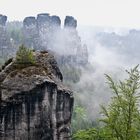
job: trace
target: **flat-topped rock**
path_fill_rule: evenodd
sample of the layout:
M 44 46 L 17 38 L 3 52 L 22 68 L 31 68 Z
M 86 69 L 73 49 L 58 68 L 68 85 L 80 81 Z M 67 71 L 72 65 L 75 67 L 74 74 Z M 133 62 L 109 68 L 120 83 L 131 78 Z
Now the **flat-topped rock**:
M 50 22 L 50 15 L 47 13 L 41 13 L 43 14 L 38 14 L 37 16 L 37 20 L 38 24 L 49 22 Z
M 51 17 L 51 24 L 55 26 L 61 26 L 61 21 L 59 16 L 54 16 L 56 15 L 52 16 Z
M 65 19 L 64 23 L 64 27 L 68 27 L 75 28 L 77 27 L 77 20 L 73 18 L 75 17 L 70 16 L 66 16 Z
M 25 26 L 36 25 L 36 21 L 35 17 L 26 17 L 23 21 L 23 25 Z
M 0 15 L 0 25 L 5 26 L 7 20 L 7 16 L 3 15 Z

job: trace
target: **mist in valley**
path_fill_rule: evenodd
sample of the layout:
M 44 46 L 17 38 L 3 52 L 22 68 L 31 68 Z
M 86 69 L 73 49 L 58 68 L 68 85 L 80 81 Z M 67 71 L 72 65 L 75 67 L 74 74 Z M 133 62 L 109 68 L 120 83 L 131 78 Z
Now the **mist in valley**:
M 82 69 L 82 74 L 80 78 L 80 81 L 73 86 L 74 90 L 77 91 L 73 94 L 77 94 L 79 95 L 74 95 L 79 97 L 83 105 L 86 106 L 86 109 L 88 116 L 89 119 L 94 120 L 99 119 L 100 115 L 100 105 L 108 105 L 110 100 L 113 95 L 111 89 L 109 89 L 109 85 L 107 83 L 107 79 L 105 78 L 105 74 L 106 74 L 110 75 L 113 79 L 114 81 L 118 82 L 119 80 L 123 80 L 127 77 L 127 73 L 124 71 L 130 69 L 134 67 L 139 64 L 140 59 L 139 52 L 140 50 L 139 45 L 140 43 L 135 43 L 139 41 L 140 33 L 138 30 L 127 29 L 123 28 L 116 28 L 96 27 L 92 27 L 92 28 L 87 26 L 88 27 L 83 27 L 78 28 L 78 32 L 81 37 L 82 42 L 86 44 L 87 44 L 88 48 L 89 57 L 88 62 L 89 62 L 88 66 Z
M 71 28 L 63 28 L 63 22 L 61 27 L 54 27 L 54 29 L 42 30 L 40 39 L 43 45 L 44 45 L 42 49 L 49 50 L 52 52 L 55 52 L 57 61 L 64 77 L 64 82 L 67 86 L 73 90 L 75 98 L 75 106 L 84 106 L 88 119 L 93 121 L 100 117 L 100 105 L 108 105 L 112 95 L 111 90 L 110 90 L 106 80 L 105 75 L 106 74 L 110 75 L 116 81 L 125 79 L 127 75 L 124 70 L 132 68 L 138 64 L 140 59 L 139 53 L 140 49 L 139 46 L 140 42 L 139 37 L 140 39 L 140 31 L 137 29 L 108 27 L 86 26 L 82 26 L 78 25 L 76 30 Z M 78 69 L 77 74 L 79 77 L 76 82 L 70 81 L 71 78 L 73 81 L 73 76 L 67 76 L 69 69 L 71 69 L 71 64 L 65 60 L 68 64 L 64 64 L 58 59 L 60 55 L 61 56 L 77 55 L 79 51 L 76 46 L 82 47 L 80 46 L 82 45 L 86 44 L 88 53 L 88 63 L 83 66 L 78 66 L 74 63 L 72 66 Z M 6 26 L 8 32 L 10 36 L 15 42 L 15 46 L 24 43 L 29 46 L 33 40 L 26 42 L 26 38 L 23 38 L 23 30 L 26 34 L 31 32 L 23 28 L 22 22 L 8 22 Z M 73 70 L 70 71 L 73 72 Z
M 76 1 L 72 0 L 68 1 L 62 0 L 57 1 L 53 0 L 30 1 L 24 0 L 25 1 L 11 0 L 0 1 L 0 94 L 0 140 L 13 140 L 17 139 L 30 140 L 59 140 L 57 139 L 73 140 L 140 140 L 140 115 L 139 104 L 140 98 L 139 94 L 140 90 L 140 23 L 139 16 L 140 10 L 139 6 L 140 4 L 139 0 L 100 0 Z

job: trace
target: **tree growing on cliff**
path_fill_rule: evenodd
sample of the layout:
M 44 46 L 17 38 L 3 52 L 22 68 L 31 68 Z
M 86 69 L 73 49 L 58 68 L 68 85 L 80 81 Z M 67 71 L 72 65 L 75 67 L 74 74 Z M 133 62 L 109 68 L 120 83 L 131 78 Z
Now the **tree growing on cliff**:
M 26 65 L 35 64 L 35 59 L 33 53 L 33 51 L 28 48 L 27 48 L 23 45 L 22 44 L 19 48 L 19 49 L 16 54 L 16 63 L 18 64 L 22 64 Z
M 105 128 L 107 129 L 111 136 L 112 140 L 139 140 L 140 138 L 140 118 L 139 103 L 140 95 L 138 92 L 138 90 L 140 86 L 140 73 L 138 70 L 138 66 L 134 67 L 136 68 L 129 70 L 131 71 L 126 71 L 129 77 L 123 81 L 118 82 L 120 83 L 115 83 L 109 75 L 106 75 L 107 80 L 109 85 L 112 90 L 114 95 L 108 108 L 104 108 L 106 107 L 102 106 L 102 113 L 105 117 L 105 118 L 101 120 L 105 123 Z

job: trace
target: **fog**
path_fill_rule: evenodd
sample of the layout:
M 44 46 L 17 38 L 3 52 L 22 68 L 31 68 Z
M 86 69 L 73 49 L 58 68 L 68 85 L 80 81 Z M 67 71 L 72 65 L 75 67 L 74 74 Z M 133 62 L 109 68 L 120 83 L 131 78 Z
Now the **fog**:
M 97 119 L 100 115 L 100 105 L 107 105 L 113 95 L 107 84 L 107 81 L 105 77 L 105 73 L 111 76 L 115 82 L 125 79 L 127 75 L 125 70 L 135 67 L 139 63 L 140 57 L 139 53 L 140 49 L 139 46 L 140 42 L 139 37 L 140 39 L 140 31 L 134 30 L 127 28 L 100 27 L 88 26 L 78 26 L 77 30 L 74 28 L 63 27 L 59 28 L 54 26 L 51 28 L 44 26 L 40 33 L 40 37 L 42 44 L 44 50 L 48 49 L 55 53 L 56 59 L 62 72 L 63 76 L 69 74 L 69 76 L 64 83 L 69 82 L 72 89 L 74 93 L 75 99 L 75 105 L 80 104 L 85 107 L 88 114 L 88 118 L 92 120 Z M 67 81 L 75 78 L 72 74 L 76 71 L 70 68 L 72 67 L 80 67 L 75 61 L 77 61 L 77 56 L 80 52 L 84 50 L 84 44 L 86 44 L 88 51 L 88 63 L 80 66 L 82 73 L 79 81 L 75 82 Z M 80 62 L 87 58 L 80 54 Z M 64 67 L 69 65 L 70 70 Z
M 105 43 L 104 42 L 104 46 L 97 37 L 101 37 L 97 34 L 100 32 L 107 34 L 111 34 L 114 31 L 115 35 L 120 37 L 120 42 L 123 37 L 129 36 L 129 30 L 125 29 L 116 29 L 112 30 L 112 32 L 107 29 L 89 28 L 83 28 L 85 29 L 79 28 L 81 29 L 78 29 L 79 34 L 83 43 L 87 44 L 88 48 L 89 56 L 89 66 L 83 69 L 82 76 L 79 82 L 74 86 L 75 90 L 79 93 L 75 93 L 80 99 L 82 103 L 86 106 L 86 111 L 87 109 L 89 119 L 93 119 L 91 120 L 97 119 L 100 115 L 100 105 L 107 105 L 113 95 L 107 83 L 107 81 L 105 77 L 105 73 L 111 76 L 115 82 L 118 82 L 119 80 L 123 80 L 127 77 L 127 73 L 125 71 L 126 69 L 130 69 L 139 64 L 140 56 L 135 53 L 139 51 L 139 49 L 137 45 L 133 46 L 135 44 L 135 40 L 132 40 L 132 44 L 128 44 L 128 46 L 125 46 L 121 47 L 117 45 L 117 43 L 113 46 L 109 46 Z M 111 38 L 107 38 L 111 41 L 115 41 L 110 39 L 113 39 Z M 128 41 L 129 43 L 129 39 L 125 41 L 127 42 Z M 130 50 L 132 51 L 127 51 Z
M 83 43 L 87 45 L 88 53 L 88 64 L 83 67 L 79 67 L 83 70 L 79 81 L 75 83 L 71 83 L 71 87 L 74 93 L 75 99 L 75 106 L 79 102 L 85 107 L 88 114 L 88 118 L 92 120 L 97 119 L 100 115 L 100 104 L 107 105 L 113 95 L 109 89 L 105 75 L 106 74 L 110 75 L 116 82 L 122 80 L 126 78 L 127 74 L 124 70 L 132 68 L 139 64 L 140 56 L 139 54 L 140 50 L 139 46 L 140 42 L 140 31 L 136 30 L 132 30 L 128 28 L 121 28 L 90 26 L 78 26 L 76 31 L 75 28 L 63 28 L 65 27 L 57 28 L 50 28 L 46 33 L 46 30 L 42 31 L 40 36 L 43 47 L 47 47 L 45 48 L 57 53 L 56 60 L 60 55 L 60 60 L 56 61 L 64 61 L 69 63 L 69 56 L 75 56 L 81 51 L 79 47 L 83 47 Z M 61 56 L 66 56 L 66 60 L 63 59 Z M 60 69 L 64 65 L 59 65 Z M 70 73 L 68 69 L 66 69 L 70 74 L 75 72 Z M 76 66 L 74 63 L 72 66 Z M 60 62 L 61 64 L 64 62 Z M 29 40 L 32 41 L 34 40 Z M 71 79 L 71 74 L 70 77 Z

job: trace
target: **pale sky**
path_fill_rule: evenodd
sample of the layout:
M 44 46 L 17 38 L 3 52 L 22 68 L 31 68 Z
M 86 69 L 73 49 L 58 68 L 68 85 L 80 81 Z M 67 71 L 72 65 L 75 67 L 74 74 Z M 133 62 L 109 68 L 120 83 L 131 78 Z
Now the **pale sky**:
M 8 20 L 22 20 L 27 16 L 34 16 L 38 14 L 39 13 L 49 13 L 52 15 L 58 15 L 62 19 L 67 15 L 71 15 L 75 17 L 78 21 L 78 24 L 83 25 L 91 25 L 106 26 L 123 27 L 127 27 L 140 28 L 140 0 L 0 0 L 0 14 L 3 14 L 8 16 Z

